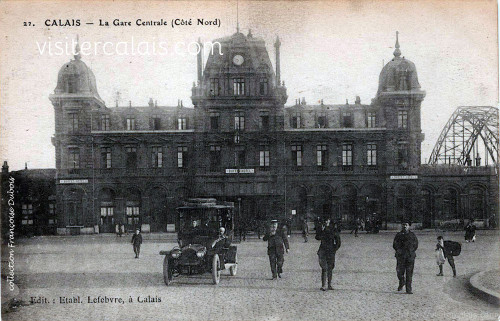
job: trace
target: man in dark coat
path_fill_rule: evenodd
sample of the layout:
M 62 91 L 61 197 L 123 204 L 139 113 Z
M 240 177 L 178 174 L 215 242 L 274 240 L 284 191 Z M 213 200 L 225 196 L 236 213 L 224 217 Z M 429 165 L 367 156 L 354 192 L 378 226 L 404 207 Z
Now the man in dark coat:
M 469 241 L 475 242 L 476 228 L 477 227 L 473 224 L 473 220 L 471 219 L 465 228 L 465 238 L 466 242 L 471 242 Z
M 396 234 L 393 243 L 393 247 L 396 252 L 395 255 L 397 262 L 396 270 L 399 281 L 398 291 L 401 291 L 404 286 L 406 286 L 406 293 L 413 294 L 412 289 L 412 279 L 415 259 L 416 255 L 415 252 L 418 247 L 418 240 L 414 233 L 409 230 L 409 223 L 402 223 L 402 230 Z
M 341 244 L 340 234 L 335 228 L 331 222 L 330 218 L 327 218 L 324 223 L 321 227 L 316 233 L 316 239 L 321 241 L 321 243 L 318 252 L 319 263 L 322 270 L 322 285 L 321 290 L 325 292 L 327 288 L 326 285 L 328 279 L 328 290 L 334 290 L 331 284 L 332 280 L 332 274 L 335 264 L 335 257 L 336 251 L 340 248 Z
M 263 241 L 268 241 L 268 248 L 267 253 L 269 257 L 271 268 L 272 276 L 272 280 L 277 279 L 277 277 L 281 278 L 281 274 L 283 273 L 282 266 L 283 268 L 285 249 L 288 254 L 289 250 L 289 244 L 288 239 L 286 233 L 287 232 L 283 233 L 282 229 L 278 229 L 278 222 L 274 220 L 271 224 L 269 233 L 268 233 L 263 237 Z
M 131 242 L 133 245 L 134 252 L 136 256 L 135 257 L 135 258 L 139 258 L 141 243 L 142 245 L 142 236 L 139 229 L 137 229 L 135 234 L 133 236 Z

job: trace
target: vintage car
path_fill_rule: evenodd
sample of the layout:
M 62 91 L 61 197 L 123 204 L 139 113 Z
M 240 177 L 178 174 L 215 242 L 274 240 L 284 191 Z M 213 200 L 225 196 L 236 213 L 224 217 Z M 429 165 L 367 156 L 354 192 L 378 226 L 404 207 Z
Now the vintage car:
M 163 263 L 163 273 L 165 285 L 169 285 L 175 276 L 184 275 L 201 274 L 211 272 L 213 284 L 219 284 L 221 271 L 228 270 L 231 276 L 237 275 L 237 246 L 231 245 L 234 234 L 234 204 L 229 202 L 217 203 L 215 199 L 198 198 L 185 201 L 183 206 L 177 208 L 178 216 L 178 245 L 169 251 L 160 251 L 160 254 L 165 256 Z M 225 234 L 221 235 L 221 228 L 225 228 Z

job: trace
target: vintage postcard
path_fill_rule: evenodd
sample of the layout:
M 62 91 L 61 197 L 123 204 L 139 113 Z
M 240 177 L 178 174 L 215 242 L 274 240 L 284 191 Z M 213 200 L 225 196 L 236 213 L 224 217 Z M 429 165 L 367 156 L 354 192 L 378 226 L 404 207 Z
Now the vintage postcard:
M 500 313 L 499 174 L 498 7 L 496 1 L 228 1 L 0 1 L 0 60 L 1 264 L 2 320 L 498 320 Z

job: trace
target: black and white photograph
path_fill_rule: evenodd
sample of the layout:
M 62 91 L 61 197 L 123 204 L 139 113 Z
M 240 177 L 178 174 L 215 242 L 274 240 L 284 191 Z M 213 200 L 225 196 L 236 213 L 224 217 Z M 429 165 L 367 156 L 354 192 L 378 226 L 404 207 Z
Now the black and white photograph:
M 55 1 L 5 0 L 0 2 L 1 304 L 1 320 L 500 320 L 499 145 L 499 60 L 498 5 L 497 1 L 420 0 L 255 1 L 251 0 L 107 1 Z

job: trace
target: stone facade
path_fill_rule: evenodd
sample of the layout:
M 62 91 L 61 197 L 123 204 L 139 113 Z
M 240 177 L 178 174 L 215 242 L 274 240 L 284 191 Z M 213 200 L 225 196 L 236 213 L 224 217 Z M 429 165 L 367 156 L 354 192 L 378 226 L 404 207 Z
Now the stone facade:
M 288 107 L 286 88 L 280 77 L 279 38 L 274 44 L 277 65 L 274 70 L 263 39 L 238 32 L 231 36 L 219 39 L 223 55 L 211 54 L 203 69 L 201 55 L 198 59 L 198 78 L 192 89 L 193 108 L 184 107 L 182 102 L 172 107 L 159 106 L 151 98 L 147 106 L 107 107 L 98 94 L 94 75 L 78 55 L 60 69 L 56 91 L 50 97 L 55 111 L 56 129 L 53 141 L 56 152 L 56 189 L 58 233 L 67 234 L 76 231 L 83 233 L 114 232 L 116 223 L 124 223 L 129 230 L 140 226 L 143 231 L 174 231 L 176 217 L 175 208 L 187 197 L 211 197 L 236 203 L 239 223 L 274 218 L 290 218 L 296 223 L 299 219 L 333 215 L 347 226 L 357 218 L 375 217 L 388 229 L 405 218 L 424 227 L 433 227 L 443 222 L 470 218 L 485 219 L 498 212 L 498 173 L 494 167 L 433 167 L 421 165 L 421 105 L 426 93 L 420 89 L 415 65 L 402 56 L 397 42 L 393 58 L 381 71 L 377 95 L 368 106 L 361 103 L 358 97 L 354 104 L 330 105 L 326 104 L 310 105 L 303 99 Z

